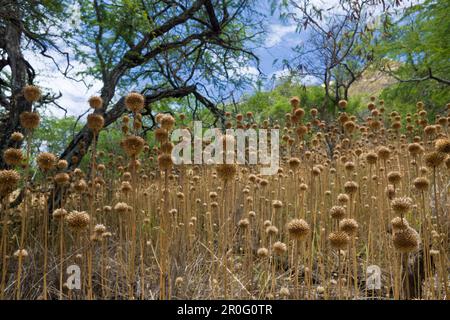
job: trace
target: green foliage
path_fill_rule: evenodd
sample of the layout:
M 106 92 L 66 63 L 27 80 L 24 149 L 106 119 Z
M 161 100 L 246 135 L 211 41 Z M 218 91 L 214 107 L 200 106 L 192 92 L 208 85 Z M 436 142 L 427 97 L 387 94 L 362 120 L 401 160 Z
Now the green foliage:
M 450 19 L 448 13 L 450 9 L 450 0 L 427 0 L 422 3 L 408 8 L 400 19 L 390 28 L 388 33 L 383 34 L 382 41 L 374 48 L 382 67 L 391 71 L 394 76 L 404 81 L 386 88 L 382 93 L 381 97 L 388 101 L 403 113 L 411 112 L 415 107 L 416 102 L 420 100 L 424 102 L 429 112 L 429 116 L 433 117 L 435 113 L 443 111 L 446 103 L 450 102 L 450 86 L 444 82 L 428 78 L 431 72 L 433 76 L 446 81 L 450 80 L 450 60 L 448 55 L 450 51 Z M 425 79 L 421 81 L 413 81 L 413 80 Z
M 82 128 L 83 123 L 76 124 L 76 118 L 72 116 L 62 118 L 58 118 L 51 116 L 42 117 L 40 125 L 33 135 L 33 152 L 50 152 L 59 155 L 65 148 L 72 138 L 72 135 Z
M 304 86 L 289 79 L 279 84 L 272 91 L 266 91 L 258 90 L 253 94 L 248 94 L 242 98 L 242 102 L 239 106 L 237 112 L 244 113 L 250 111 L 254 113 L 255 119 L 259 120 L 270 119 L 284 119 L 284 115 L 292 109 L 288 100 L 294 96 L 300 97 L 301 101 L 301 107 L 307 111 L 313 108 L 323 105 L 325 98 L 324 88 L 320 86 Z M 352 110 L 356 111 L 362 108 L 361 97 L 350 98 L 349 105 L 349 110 Z

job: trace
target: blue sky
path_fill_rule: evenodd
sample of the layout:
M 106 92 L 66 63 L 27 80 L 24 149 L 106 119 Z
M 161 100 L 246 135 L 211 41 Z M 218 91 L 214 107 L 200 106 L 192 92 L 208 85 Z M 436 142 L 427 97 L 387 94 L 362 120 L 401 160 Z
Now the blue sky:
M 304 31 L 300 34 L 296 32 L 296 25 L 283 23 L 279 18 L 278 12 L 271 16 L 269 1 L 263 0 L 258 3 L 258 10 L 267 16 L 266 23 L 266 27 L 267 33 L 260 47 L 255 48 L 254 52 L 260 59 L 260 68 L 266 78 L 271 79 L 273 76 L 278 77 L 282 76 L 287 71 L 282 69 L 281 63 L 273 65 L 275 59 L 281 60 L 286 59 L 290 60 L 294 54 L 291 48 L 300 44 L 306 37 Z M 40 71 L 37 80 L 39 85 L 45 88 L 50 88 L 61 91 L 62 96 L 58 102 L 68 110 L 68 115 L 72 115 L 77 116 L 83 114 L 88 108 L 87 99 L 92 95 L 98 94 L 103 84 L 99 80 L 88 77 L 83 78 L 84 82 L 90 85 L 89 89 L 82 83 L 66 78 L 58 72 L 53 64 L 50 60 L 29 52 L 25 54 L 35 68 Z M 328 8 L 336 4 L 340 0 L 311 0 L 318 7 Z M 249 73 L 256 76 L 257 72 L 256 68 L 252 66 L 248 66 L 240 70 L 241 73 Z M 64 115 L 62 111 L 55 107 L 51 107 L 47 112 L 56 116 L 60 117 Z M 78 71 L 82 70 L 83 66 L 76 61 L 72 60 L 73 67 L 72 76 Z M 273 82 L 269 81 L 264 86 L 268 89 L 273 86 Z M 301 81 L 307 84 L 312 83 L 312 79 Z M 405 4 L 411 1 L 421 1 L 419 0 L 407 0 Z M 60 63 L 64 64 L 63 56 Z M 75 16 L 77 14 L 76 10 L 73 10 Z
M 25 54 L 32 63 L 36 70 L 40 70 L 37 80 L 39 85 L 45 88 L 51 88 L 55 91 L 60 91 L 62 96 L 59 100 L 59 104 L 68 110 L 67 114 L 77 116 L 83 113 L 88 109 L 87 100 L 91 95 L 98 94 L 101 87 L 101 82 L 95 79 L 87 77 L 83 80 L 91 86 L 88 88 L 81 82 L 66 78 L 58 72 L 51 61 L 41 56 L 29 52 Z M 300 35 L 295 32 L 295 25 L 287 25 L 282 23 L 278 18 L 278 14 L 270 15 L 270 8 L 268 2 L 260 1 L 258 10 L 267 14 L 266 26 L 268 32 L 262 46 L 255 49 L 255 53 L 260 59 L 260 69 L 265 77 L 270 78 L 284 74 L 280 64 L 274 65 L 273 63 L 275 59 L 281 60 L 285 58 L 289 58 L 292 54 L 291 48 L 300 41 Z M 55 107 L 49 107 L 47 113 L 60 117 L 64 116 L 64 112 Z M 73 59 L 71 61 L 74 67 L 71 73 L 73 78 L 76 72 L 82 70 L 83 66 Z M 256 68 L 250 66 L 240 71 L 257 75 Z M 64 65 L 63 57 L 61 57 L 61 63 Z

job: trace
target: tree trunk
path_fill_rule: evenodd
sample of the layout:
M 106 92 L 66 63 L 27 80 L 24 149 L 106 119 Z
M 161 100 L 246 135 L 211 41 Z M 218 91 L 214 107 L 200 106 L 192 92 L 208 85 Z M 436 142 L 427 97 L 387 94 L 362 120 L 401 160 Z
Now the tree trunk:
M 3 152 L 14 144 L 10 139 L 11 134 L 15 131 L 21 132 L 26 136 L 26 132 L 20 127 L 19 117 L 22 112 L 31 110 L 31 103 L 27 102 L 23 96 L 22 92 L 22 88 L 33 80 L 28 78 L 27 65 L 21 50 L 21 37 L 22 33 L 20 27 L 12 21 L 20 21 L 18 16 L 6 21 L 4 50 L 6 51 L 11 72 L 11 98 L 8 112 L 0 120 L 0 169 L 5 169 L 6 165 L 3 159 Z M 11 15 L 19 15 L 19 9 L 14 1 L 10 6 L 4 6 L 8 8 L 14 7 L 16 11 L 8 13 Z

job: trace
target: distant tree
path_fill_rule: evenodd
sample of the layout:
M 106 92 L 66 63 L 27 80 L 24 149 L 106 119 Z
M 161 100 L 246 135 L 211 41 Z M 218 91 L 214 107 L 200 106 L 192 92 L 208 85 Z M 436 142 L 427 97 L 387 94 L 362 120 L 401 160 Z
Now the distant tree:
M 375 1 L 369 0 L 347 1 L 343 0 L 327 5 L 325 1 L 321 7 L 315 1 L 305 0 L 300 1 L 290 0 L 283 1 L 280 7 L 282 20 L 297 24 L 297 31 L 305 33 L 306 37 L 305 41 L 293 48 L 296 55 L 291 61 L 284 60 L 283 64 L 290 72 L 299 76 L 315 77 L 322 84 L 325 94 L 322 104 L 319 109 L 322 115 L 326 115 L 328 110 L 334 114 L 339 100 L 343 99 L 348 100 L 350 87 L 373 62 L 373 45 L 378 31 L 373 28 L 376 17 L 373 12 L 377 8 L 384 13 L 378 26 L 382 29 L 389 26 L 390 16 L 392 9 L 399 5 L 401 1 Z
M 426 0 L 407 8 L 404 12 L 386 32 L 382 33 L 380 43 L 375 49 L 380 62 L 379 68 L 402 83 L 416 83 L 427 81 L 435 82 L 443 87 L 450 86 L 450 61 L 449 57 L 450 47 L 450 20 L 448 16 L 450 11 L 450 0 Z M 393 65 L 392 61 L 398 62 Z

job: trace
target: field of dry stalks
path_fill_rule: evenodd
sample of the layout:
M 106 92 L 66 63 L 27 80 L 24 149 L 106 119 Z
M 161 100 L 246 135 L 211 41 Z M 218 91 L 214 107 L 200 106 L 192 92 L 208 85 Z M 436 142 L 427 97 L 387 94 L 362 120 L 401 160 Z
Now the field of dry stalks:
M 177 127 L 186 128 L 185 115 L 158 114 L 158 127 L 153 133 L 158 145 L 151 146 L 140 136 L 144 101 L 140 94 L 130 93 L 125 100 L 130 115 L 122 118 L 123 141 L 116 148 L 126 155 L 106 154 L 93 143 L 85 152 L 90 162 L 88 170 L 69 169 L 66 162 L 49 153 L 30 154 L 33 132 L 39 125 L 39 115 L 36 111 L 22 113 L 20 122 L 25 131 L 15 133 L 10 137 L 17 146 L 6 150 L 2 156 L 11 168 L 0 171 L 1 223 L 0 299 L 449 299 L 448 258 L 450 163 L 449 114 L 442 114 L 432 120 L 428 119 L 426 106 L 419 102 L 415 113 L 402 118 L 398 112 L 385 110 L 384 102 L 371 97 L 364 115 L 357 116 L 346 113 L 346 101 L 339 102 L 340 112 L 333 121 L 321 121 L 316 109 L 304 105 L 295 97 L 286 102 L 286 119 L 258 122 L 252 114 L 226 114 L 228 128 L 280 128 L 280 167 L 276 175 L 260 176 L 259 165 L 173 165 L 170 132 Z M 94 112 L 86 118 L 95 138 L 105 123 L 102 116 Z M 79 266 L 80 287 L 68 282 L 70 266 Z M 40 90 L 30 85 L 23 90 L 28 101 L 37 101 Z M 366 270 L 373 264 L 381 269 L 380 281 Z M 94 110 L 102 106 L 101 98 L 93 97 L 88 101 Z M 19 206 L 12 205 L 23 187 L 22 200 Z M 33 165 L 41 172 L 37 175 L 31 175 Z M 232 137 L 223 135 L 224 146 Z

